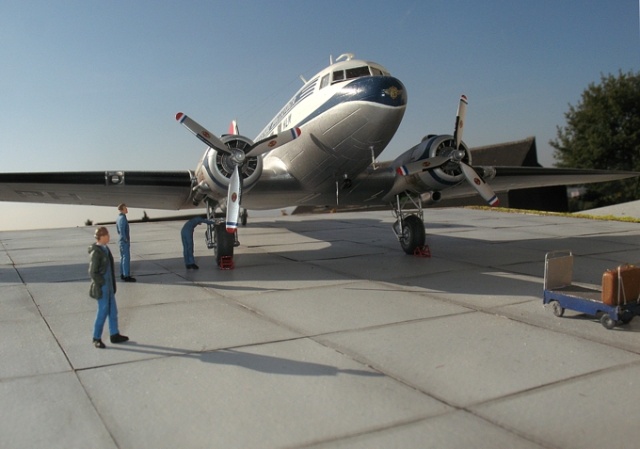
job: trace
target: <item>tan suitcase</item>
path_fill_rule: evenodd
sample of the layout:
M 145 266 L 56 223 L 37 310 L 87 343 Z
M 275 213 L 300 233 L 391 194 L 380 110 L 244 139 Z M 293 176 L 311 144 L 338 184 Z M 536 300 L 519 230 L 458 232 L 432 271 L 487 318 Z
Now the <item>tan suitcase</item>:
M 604 272 L 602 280 L 602 302 L 611 306 L 615 306 L 637 302 L 640 295 L 640 268 L 632 265 L 622 265 L 615 269 L 608 270 Z

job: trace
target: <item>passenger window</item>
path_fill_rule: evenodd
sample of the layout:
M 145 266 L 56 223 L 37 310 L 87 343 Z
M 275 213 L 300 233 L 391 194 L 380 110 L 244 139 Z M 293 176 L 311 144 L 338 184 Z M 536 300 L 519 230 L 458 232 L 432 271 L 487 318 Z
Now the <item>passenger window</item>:
M 329 84 L 329 74 L 326 74 L 326 75 L 322 77 L 319 89 L 321 89 L 325 87 Z

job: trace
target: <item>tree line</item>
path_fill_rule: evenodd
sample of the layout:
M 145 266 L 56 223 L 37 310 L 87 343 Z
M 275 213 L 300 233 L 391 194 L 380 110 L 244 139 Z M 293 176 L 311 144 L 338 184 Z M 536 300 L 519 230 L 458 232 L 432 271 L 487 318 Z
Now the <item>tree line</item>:
M 633 171 L 640 171 L 640 73 L 620 72 L 616 75 L 602 75 L 599 84 L 591 83 L 584 91 L 577 105 L 569 105 L 569 110 L 565 113 L 566 125 L 557 127 L 557 138 L 548 142 L 555 150 L 556 167 Z M 640 178 L 632 178 L 614 182 L 588 185 L 583 200 L 591 207 L 601 207 L 640 199 Z

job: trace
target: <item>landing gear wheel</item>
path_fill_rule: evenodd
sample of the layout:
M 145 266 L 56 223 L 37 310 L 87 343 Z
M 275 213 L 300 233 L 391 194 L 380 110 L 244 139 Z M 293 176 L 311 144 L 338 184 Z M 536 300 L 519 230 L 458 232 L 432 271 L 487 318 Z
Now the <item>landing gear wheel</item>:
M 399 239 L 402 248 L 406 254 L 413 255 L 416 248 L 424 247 L 426 234 L 424 224 L 418 216 L 414 215 L 408 215 L 403 221 L 402 234 Z
M 215 253 L 216 263 L 219 267 L 220 262 L 223 257 L 229 257 L 233 258 L 235 237 L 234 233 L 227 233 L 225 223 L 215 224 L 215 238 L 216 242 Z
M 565 310 L 560 304 L 558 301 L 553 301 L 551 303 L 550 302 L 553 314 L 557 317 L 562 317 L 564 314 Z
M 600 321 L 601 323 L 605 328 L 610 330 L 614 328 L 616 324 L 616 322 L 611 318 L 609 314 L 605 313 L 601 316 Z

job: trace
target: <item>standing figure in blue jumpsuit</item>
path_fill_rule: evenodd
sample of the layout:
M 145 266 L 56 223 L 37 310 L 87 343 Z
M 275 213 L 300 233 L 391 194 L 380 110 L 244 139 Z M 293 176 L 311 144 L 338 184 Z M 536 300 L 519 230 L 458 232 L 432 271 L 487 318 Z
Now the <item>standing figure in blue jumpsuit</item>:
M 89 294 L 93 298 L 97 300 L 98 306 L 93 335 L 93 345 L 97 348 L 106 348 L 101 339 L 105 322 L 108 317 L 109 321 L 110 340 L 113 344 L 127 342 L 129 338 L 119 333 L 118 320 L 118 313 L 115 295 L 116 285 L 114 274 L 114 264 L 113 257 L 107 245 L 110 239 L 109 233 L 106 227 L 99 227 L 95 232 L 96 243 L 92 244 L 88 250 L 90 255 L 89 274 L 91 278 L 91 282 Z
M 194 246 L 193 235 L 195 227 L 203 223 L 214 224 L 213 221 L 197 216 L 187 221 L 182 228 L 181 233 L 183 248 L 183 255 L 185 264 L 187 269 L 199 269 L 198 265 L 196 265 L 194 257 Z
M 118 206 L 120 213 L 116 221 L 116 228 L 119 235 L 120 261 L 120 278 L 126 282 L 136 282 L 136 279 L 130 275 L 130 243 L 129 224 L 126 215 L 128 212 L 127 206 L 123 203 Z

